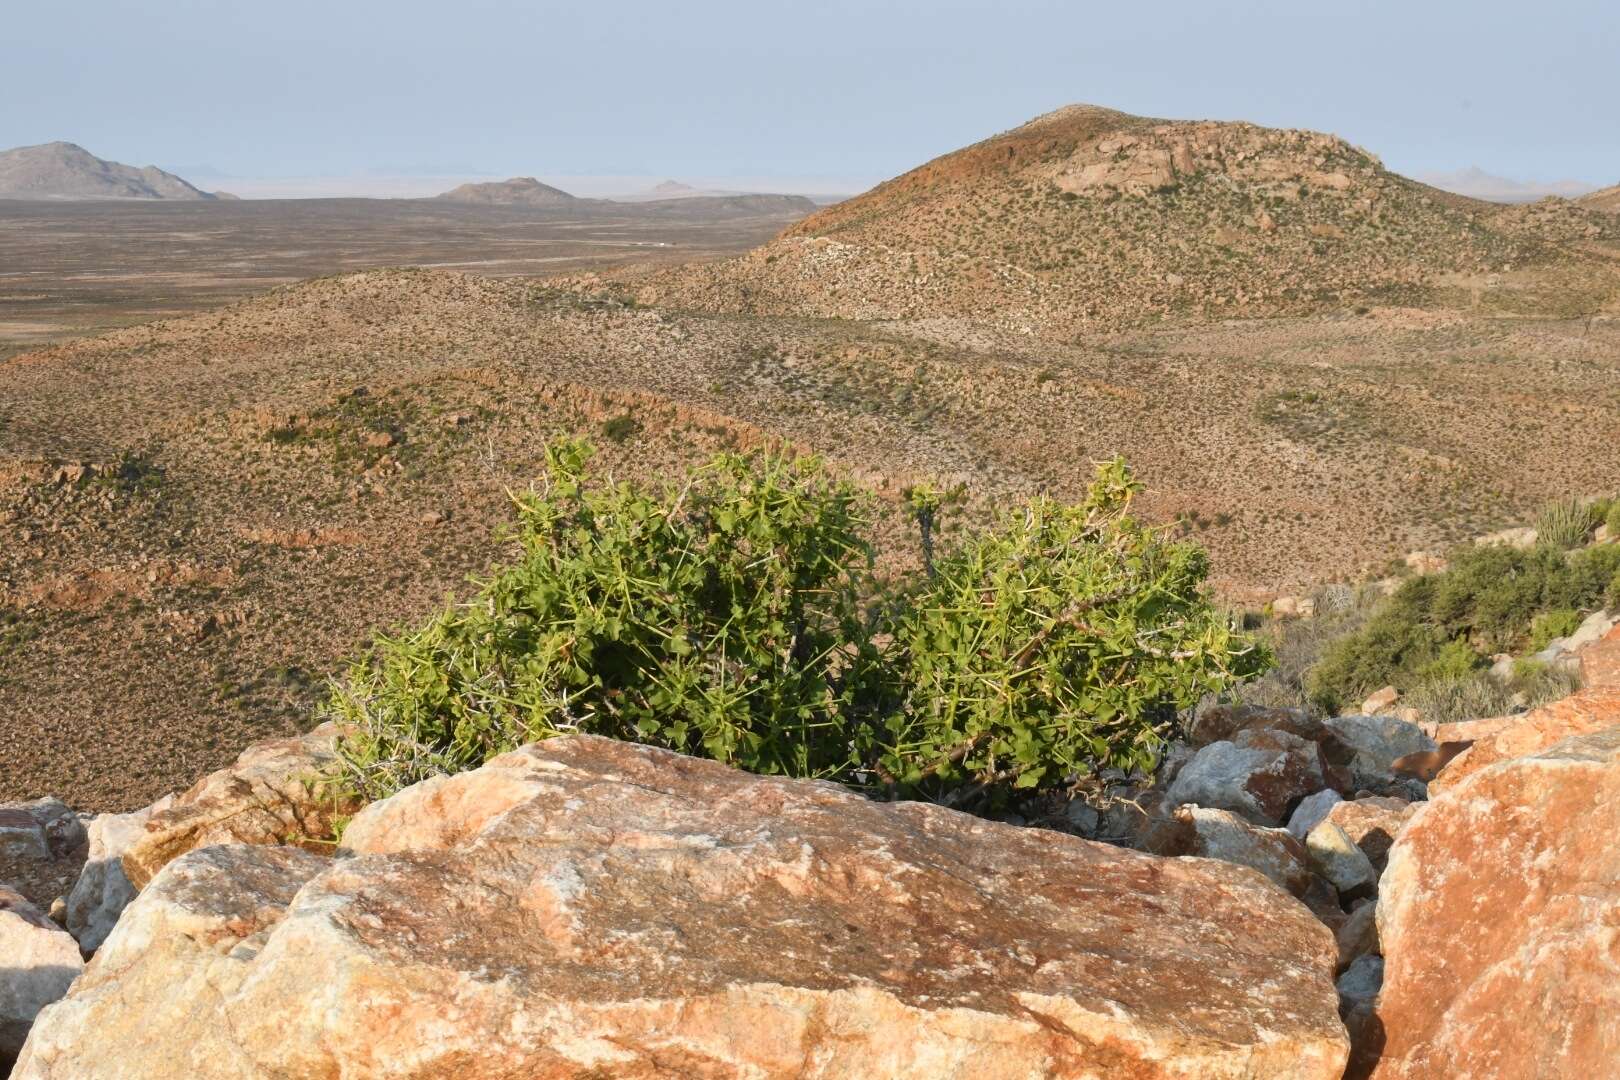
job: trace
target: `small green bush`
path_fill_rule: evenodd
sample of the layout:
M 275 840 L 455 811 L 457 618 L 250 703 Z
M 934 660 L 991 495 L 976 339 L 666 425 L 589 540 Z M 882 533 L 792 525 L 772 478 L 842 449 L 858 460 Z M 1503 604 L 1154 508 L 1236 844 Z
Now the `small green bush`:
M 1532 623 L 1528 650 L 1533 653 L 1545 649 L 1553 640 L 1571 635 L 1579 628 L 1583 617 L 1577 612 L 1566 608 L 1545 612 L 1536 616 Z
M 873 586 L 862 496 L 810 460 L 722 455 L 667 492 L 586 483 L 586 444 L 552 446 L 544 488 L 518 498 L 517 558 L 485 581 L 469 603 L 450 605 L 422 626 L 380 639 L 333 690 L 327 709 L 345 728 L 338 751 L 355 794 L 376 799 L 427 776 L 464 770 L 525 742 L 567 732 L 595 733 L 701 754 L 756 772 L 833 778 L 889 791 L 978 804 L 1106 766 L 1151 768 L 1179 711 L 1266 668 L 1270 653 L 1217 615 L 1205 592 L 1206 560 L 1199 547 L 1165 540 L 1127 513 L 1137 486 L 1121 460 L 1103 465 L 1085 503 L 1074 507 L 1041 498 L 988 532 L 927 560 L 929 568 L 887 593 Z M 919 488 L 911 502 L 930 544 L 942 498 Z
M 1608 532 L 1611 541 L 1620 540 L 1620 496 L 1612 500 L 1607 512 L 1605 522 Z
M 1447 572 L 1407 579 L 1374 613 L 1360 629 L 1328 645 L 1305 679 L 1313 705 L 1334 712 L 1391 683 L 1405 694 L 1425 680 L 1464 677 L 1487 656 L 1501 652 L 1536 651 L 1553 638 L 1575 631 L 1582 613 L 1620 602 L 1614 583 L 1620 572 L 1620 545 L 1603 545 L 1570 552 L 1553 545 L 1539 545 L 1529 551 L 1495 545 L 1466 547 L 1453 552 Z

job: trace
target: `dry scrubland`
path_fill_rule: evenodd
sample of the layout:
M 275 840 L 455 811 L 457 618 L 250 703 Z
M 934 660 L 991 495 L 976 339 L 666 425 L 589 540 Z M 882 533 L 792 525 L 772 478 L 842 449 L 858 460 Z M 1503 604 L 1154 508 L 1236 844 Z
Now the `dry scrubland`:
M 786 438 L 869 484 L 892 527 L 898 490 L 918 475 L 965 482 L 971 519 L 999 497 L 1041 489 L 1078 494 L 1096 458 L 1124 452 L 1150 487 L 1147 513 L 1195 532 L 1211 550 L 1218 587 L 1237 603 L 1380 569 L 1394 556 L 1521 521 L 1552 494 L 1613 492 L 1620 479 L 1620 219 L 1569 202 L 1503 209 L 1448 196 L 1394 176 L 1338 139 L 1231 125 L 1164 125 L 1092 110 L 1061 113 L 943 160 L 806 221 L 758 252 L 725 262 L 533 283 L 434 270 L 374 271 L 292 285 L 220 310 L 123 330 L 0 361 L 0 766 L 0 799 L 69 791 L 87 809 L 135 807 L 220 765 L 251 740 L 303 726 L 324 679 L 379 626 L 422 615 L 498 554 L 509 489 L 535 476 L 546 440 L 565 431 L 591 434 L 617 475 L 660 476 L 722 448 Z
M 689 261 L 734 254 L 766 241 L 804 211 L 781 197 L 765 196 L 763 205 L 716 205 L 716 200 L 674 200 L 630 205 L 580 199 L 558 208 L 464 205 L 448 200 L 325 199 L 224 202 L 41 202 L 0 200 L 0 358 L 76 335 L 210 309 L 282 284 L 340 271 L 404 265 L 435 267 L 482 275 L 531 275 L 614 265 L 626 261 Z

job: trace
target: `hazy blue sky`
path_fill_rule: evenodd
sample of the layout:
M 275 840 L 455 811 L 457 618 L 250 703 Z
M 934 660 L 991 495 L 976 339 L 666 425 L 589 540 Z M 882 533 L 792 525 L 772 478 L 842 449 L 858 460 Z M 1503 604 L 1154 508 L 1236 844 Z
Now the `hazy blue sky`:
M 8 0 L 0 17 L 0 147 L 69 138 L 104 156 L 137 164 L 208 165 L 247 176 L 396 172 L 884 177 L 1067 102 L 1084 101 L 1162 117 L 1240 119 L 1338 132 L 1408 173 L 1473 165 L 1517 177 L 1620 181 L 1620 3 L 1615 0 L 1428 0 L 1065 2 L 1054 0 L 835 0 L 818 3 L 724 0 L 566 4 L 513 0 Z

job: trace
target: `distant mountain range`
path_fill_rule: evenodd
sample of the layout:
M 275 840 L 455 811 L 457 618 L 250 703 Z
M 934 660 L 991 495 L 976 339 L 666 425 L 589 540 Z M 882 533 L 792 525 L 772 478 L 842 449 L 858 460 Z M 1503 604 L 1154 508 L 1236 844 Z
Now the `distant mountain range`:
M 552 209 L 633 209 L 643 213 L 667 212 L 688 215 L 737 215 L 815 212 L 817 205 L 804 196 L 762 193 L 711 194 L 671 180 L 657 185 L 647 197 L 614 200 L 578 197 L 529 177 L 517 177 L 503 181 L 464 184 L 438 196 L 440 200 L 470 204 Z
M 220 195 L 203 191 L 178 176 L 152 166 L 140 168 L 102 159 L 74 143 L 61 141 L 0 151 L 0 199 L 57 200 L 214 200 Z
M 1532 202 L 1550 196 L 1574 199 L 1596 190 L 1596 185 L 1569 179 L 1549 182 L 1521 181 L 1488 173 L 1476 166 L 1454 171 L 1418 174 L 1415 178 L 1434 187 L 1450 192 L 1488 201 L 1507 203 Z

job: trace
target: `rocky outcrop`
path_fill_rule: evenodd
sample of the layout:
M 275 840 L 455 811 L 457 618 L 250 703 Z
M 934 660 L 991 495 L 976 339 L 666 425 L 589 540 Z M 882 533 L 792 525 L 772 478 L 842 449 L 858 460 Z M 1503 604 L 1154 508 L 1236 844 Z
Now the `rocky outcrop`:
M 208 847 L 171 861 L 136 900 L 69 998 L 44 1012 L 19 1063 L 18 1080 L 110 1075 L 434 1077 L 1019 1077 L 1338 1078 L 1348 1053 L 1332 981 L 1337 945 L 1306 910 L 1255 871 L 1207 860 L 1154 858 L 1052 832 L 983 821 L 931 805 L 874 803 L 830 784 L 755 777 L 660 750 L 582 736 L 533 744 L 471 773 L 425 782 L 359 813 L 333 862 L 290 848 Z
M 255 744 L 242 752 L 231 766 L 208 775 L 184 793 L 169 796 L 136 812 L 98 817 L 90 824 L 88 859 L 67 901 L 65 923 L 87 952 L 99 948 L 130 901 L 167 862 L 191 850 L 212 844 L 293 845 L 330 853 L 336 820 L 359 807 L 340 796 L 322 780 L 333 762 L 336 728 L 327 723 L 304 735 Z
M 210 844 L 305 844 L 329 850 L 336 819 L 353 811 L 357 806 L 343 801 L 321 780 L 332 764 L 337 733 L 333 724 L 325 724 L 304 735 L 256 744 L 243 752 L 231 766 L 211 774 L 146 818 L 121 855 L 123 870 L 138 891 L 170 860 L 188 851 Z
M 75 941 L 20 894 L 0 884 L 0 1072 L 15 1057 L 42 1007 L 62 997 L 84 966 Z
M 1579 653 L 1584 685 L 1579 692 L 1519 716 L 1479 724 L 1480 735 L 1469 748 L 1451 761 L 1430 783 L 1430 792 L 1437 793 L 1457 786 L 1469 776 L 1499 762 L 1538 752 L 1568 738 L 1593 733 L 1620 723 L 1620 628 L 1614 628 L 1601 640 Z
M 1255 824 L 1274 827 L 1282 823 L 1300 799 L 1329 786 L 1317 744 L 1284 731 L 1248 727 L 1227 740 L 1214 741 L 1201 749 L 1179 772 L 1165 795 L 1171 806 L 1190 804 L 1232 811 Z
M 1383 877 L 1377 919 L 1386 968 L 1375 1023 L 1366 1029 L 1358 1056 L 1381 1054 L 1373 1075 L 1381 1080 L 1416 1080 L 1441 1076 L 1463 1080 L 1524 1076 L 1591 1077 L 1611 1075 L 1620 1055 L 1620 956 L 1615 947 L 1620 903 L 1620 727 L 1565 740 L 1543 751 L 1474 770 L 1414 814 L 1395 842 Z

